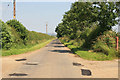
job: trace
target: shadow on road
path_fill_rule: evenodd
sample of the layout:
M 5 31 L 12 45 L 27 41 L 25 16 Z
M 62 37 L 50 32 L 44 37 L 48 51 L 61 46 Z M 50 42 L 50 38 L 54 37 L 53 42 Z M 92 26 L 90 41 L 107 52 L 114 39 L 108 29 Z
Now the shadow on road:
M 54 42 L 56 43 L 50 43 L 53 44 L 63 44 L 59 42 Z
M 60 47 L 58 48 L 64 47 L 66 46 L 53 46 L 56 47 Z
M 38 63 L 26 62 L 28 63 L 23 63 L 26 65 L 38 65 Z
M 73 53 L 69 50 L 50 50 L 48 51 L 54 52 L 65 53 Z

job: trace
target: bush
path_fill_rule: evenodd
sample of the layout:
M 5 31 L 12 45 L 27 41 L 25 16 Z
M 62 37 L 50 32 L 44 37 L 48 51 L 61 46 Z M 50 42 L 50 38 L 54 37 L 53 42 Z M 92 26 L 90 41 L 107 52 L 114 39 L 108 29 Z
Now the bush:
M 40 42 L 44 41 L 54 38 L 53 36 L 50 36 L 46 34 L 40 33 L 33 31 L 28 31 L 19 21 L 15 20 L 9 20 L 11 21 L 7 21 L 5 24 L 3 21 L 0 21 L 0 29 L 1 27 L 0 32 L 1 37 L 0 42 L 3 44 L 1 45 L 0 46 L 4 49 L 15 49 L 13 48 L 17 49 L 21 49 L 26 47 L 30 47 L 37 44 L 42 43 Z
M 84 44 L 85 40 L 86 39 L 75 39 L 75 40 L 78 44 L 79 48 L 80 47 Z
M 93 27 L 91 32 L 89 34 L 85 39 L 85 43 L 81 46 L 84 48 L 90 49 L 93 43 L 93 41 L 96 41 L 96 38 L 102 34 L 104 32 L 101 31 L 101 27 L 99 26 L 95 27 Z
M 18 21 L 14 19 L 6 22 L 7 24 L 15 29 L 17 33 L 19 33 L 21 39 L 24 40 L 24 44 L 26 42 L 27 38 L 28 30 Z
M 79 43 L 78 42 L 74 42 L 73 45 L 75 46 L 79 46 Z
M 110 48 L 104 43 L 100 41 L 96 43 L 93 47 L 95 52 L 102 52 L 108 56 L 112 57 L 116 57 L 117 55 L 117 53 L 115 49 L 114 48 Z
M 11 30 L 10 26 L 9 28 L 7 24 L 0 20 L 0 26 L 1 24 L 0 29 L 0 33 L 1 37 L 0 41 L 2 44 L 2 46 L 1 47 L 5 49 L 10 49 L 10 48 L 12 45 L 13 39 L 13 35 L 11 34 Z

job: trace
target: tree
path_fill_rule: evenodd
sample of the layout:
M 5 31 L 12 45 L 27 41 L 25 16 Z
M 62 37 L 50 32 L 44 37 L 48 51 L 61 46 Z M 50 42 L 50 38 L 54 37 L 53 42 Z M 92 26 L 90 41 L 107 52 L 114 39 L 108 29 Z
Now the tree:
M 56 31 L 60 36 L 61 34 L 61 38 L 64 35 L 70 35 L 68 36 L 72 39 L 74 39 L 78 36 L 76 36 L 76 32 L 80 30 L 80 31 L 84 31 L 85 27 L 90 27 L 88 28 L 92 27 L 93 23 L 99 24 L 97 25 L 101 27 L 100 30 L 101 28 L 100 32 L 102 33 L 107 30 L 110 30 L 112 27 L 113 26 L 116 24 L 117 24 L 116 17 L 118 17 L 118 9 L 117 11 L 118 7 L 114 4 L 116 3 L 110 2 L 100 2 L 102 3 L 96 2 L 97 3 L 93 2 L 95 3 L 83 2 L 85 3 L 81 2 L 76 2 L 72 4 L 71 9 L 67 12 L 65 12 L 65 16 L 64 14 L 62 21 L 62 24 L 58 25 L 56 29 Z M 58 30 L 60 31 L 57 31 Z
M 117 8 L 115 4 L 116 3 L 110 2 L 100 2 L 102 3 L 98 3 L 99 9 L 98 8 L 99 12 L 98 18 L 99 24 L 100 26 L 103 31 L 110 30 L 112 27 L 113 26 L 116 24 L 117 24 L 117 20 L 116 19 L 118 16 Z
M 92 27 L 90 26 L 92 21 L 93 20 L 91 20 L 93 16 L 92 15 L 92 11 L 91 11 L 93 7 L 92 8 L 92 3 L 87 3 L 89 2 L 85 3 L 75 2 L 76 3 L 72 4 L 71 8 L 68 12 L 67 11 L 63 17 L 62 22 L 63 20 L 62 24 L 62 28 L 64 28 L 64 32 L 65 34 L 63 35 L 68 35 L 71 39 L 75 39 L 77 37 L 76 32 L 79 30 L 84 30 L 85 27 Z M 56 33 L 58 29 L 62 29 L 61 28 L 57 28 Z M 56 26 L 59 27 L 61 26 Z M 60 34 L 62 33 L 57 33 Z

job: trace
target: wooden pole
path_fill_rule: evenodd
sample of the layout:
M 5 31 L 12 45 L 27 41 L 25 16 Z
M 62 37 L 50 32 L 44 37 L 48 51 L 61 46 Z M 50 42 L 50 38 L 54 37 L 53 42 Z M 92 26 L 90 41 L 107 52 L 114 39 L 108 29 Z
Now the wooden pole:
M 46 35 L 47 33 L 47 23 L 46 25 Z
M 119 37 L 116 37 L 116 50 L 118 51 L 119 46 L 119 42 L 117 41 L 119 41 Z
M 13 19 L 17 18 L 16 17 L 16 1 L 14 0 L 13 4 L 14 6 L 13 11 L 14 9 L 13 14 Z

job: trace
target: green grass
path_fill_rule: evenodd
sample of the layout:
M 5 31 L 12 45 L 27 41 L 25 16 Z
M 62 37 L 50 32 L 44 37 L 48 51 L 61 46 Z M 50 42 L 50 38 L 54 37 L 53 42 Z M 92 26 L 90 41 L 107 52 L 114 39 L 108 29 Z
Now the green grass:
M 112 60 L 116 58 L 111 57 L 99 52 L 100 53 L 96 52 L 98 53 L 94 52 L 90 52 L 86 50 L 81 49 L 77 46 L 72 45 L 70 42 L 66 42 L 60 39 L 59 39 L 62 43 L 70 49 L 71 49 L 71 51 L 75 54 L 79 55 L 81 58 L 94 61 L 99 61 Z
M 44 42 L 38 44 L 33 46 L 34 47 L 32 47 L 27 46 L 29 47 L 26 46 L 26 48 L 20 49 L 16 49 L 6 50 L 2 50 L 2 56 L 7 56 L 20 54 L 32 51 L 39 49 L 43 47 L 53 40 L 54 39 L 49 39 L 51 40 L 44 40 Z
M 103 54 L 104 53 L 98 53 L 85 51 L 76 51 L 75 53 L 80 56 L 80 57 L 84 59 L 91 60 L 101 61 L 108 60 L 112 60 L 113 58 Z

